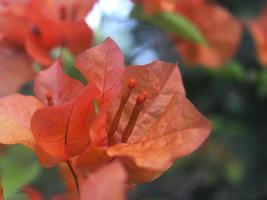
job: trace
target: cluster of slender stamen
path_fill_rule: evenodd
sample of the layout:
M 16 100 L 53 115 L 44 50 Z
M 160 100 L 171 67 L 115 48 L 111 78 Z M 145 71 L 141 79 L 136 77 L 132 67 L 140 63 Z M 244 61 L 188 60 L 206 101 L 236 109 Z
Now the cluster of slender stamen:
M 112 139 L 118 127 L 120 120 L 121 117 L 126 104 L 127 103 L 133 89 L 136 85 L 136 80 L 134 79 L 129 79 L 127 88 L 121 99 L 121 101 L 118 109 L 112 121 L 110 129 L 108 133 L 109 145 L 111 145 Z M 146 97 L 147 96 L 145 92 L 144 91 L 139 93 L 136 99 L 136 103 L 134 107 L 129 120 L 122 134 L 121 142 L 125 143 L 126 142 L 127 142 L 133 130 L 136 123 L 137 119 L 143 108 Z

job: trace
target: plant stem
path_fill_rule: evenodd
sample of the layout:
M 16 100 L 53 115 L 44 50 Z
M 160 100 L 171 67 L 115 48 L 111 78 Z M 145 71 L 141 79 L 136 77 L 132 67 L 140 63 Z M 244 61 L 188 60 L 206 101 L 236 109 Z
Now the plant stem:
M 80 197 L 80 188 L 77 174 L 75 172 L 70 162 L 68 161 L 66 161 L 67 164 L 72 175 L 75 182 L 77 192 L 78 200 Z

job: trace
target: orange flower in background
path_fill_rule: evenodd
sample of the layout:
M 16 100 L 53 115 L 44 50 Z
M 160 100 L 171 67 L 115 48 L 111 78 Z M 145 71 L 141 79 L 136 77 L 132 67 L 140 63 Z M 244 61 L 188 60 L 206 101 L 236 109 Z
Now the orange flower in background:
M 182 1 L 180 0 L 134 0 L 135 3 L 139 3 L 143 5 L 144 7 L 145 12 L 149 15 L 151 15 L 162 12 L 170 11 L 174 11 L 175 9 L 175 5 L 177 1 Z
M 101 44 L 86 51 L 77 57 L 76 66 L 84 75 L 90 83 L 85 86 L 65 75 L 57 63 L 48 69 L 39 73 L 35 80 L 35 92 L 38 98 L 19 95 L 13 95 L 1 99 L 0 114 L 0 121 L 1 127 L 4 131 L 0 136 L 0 142 L 6 144 L 20 143 L 35 148 L 42 160 L 50 156 L 55 159 L 51 161 L 67 161 L 73 164 L 80 173 L 86 176 L 88 171 L 92 171 L 116 158 L 122 161 L 129 175 L 129 181 L 135 183 L 151 181 L 158 177 L 170 167 L 175 159 L 189 154 L 201 145 L 210 133 L 211 126 L 208 120 L 198 112 L 186 97 L 180 73 L 176 65 L 159 61 L 154 62 L 144 66 L 131 66 L 125 67 L 123 57 L 119 48 L 111 39 L 107 39 Z
M 195 65 L 200 64 L 209 67 L 218 67 L 223 64 L 230 60 L 235 54 L 239 46 L 241 38 L 241 27 L 237 20 L 230 14 L 227 10 L 220 6 L 215 4 L 205 2 L 201 2 L 195 4 L 185 5 L 190 3 L 185 3 L 182 5 L 177 4 L 177 11 L 181 13 L 192 21 L 200 30 L 207 42 L 207 46 L 195 44 L 187 41 L 179 41 L 176 46 L 178 50 L 182 55 L 186 63 L 190 65 Z
M 85 3 L 76 1 L 71 4 L 67 1 L 56 4 L 51 1 L 40 0 L 34 1 L 29 0 L 22 3 L 13 3 L 8 1 L 4 4 L 5 8 L 0 13 L 1 18 L 0 23 L 1 27 L 0 30 L 6 39 L 16 42 L 19 42 L 26 46 L 27 51 L 34 59 L 42 64 L 47 65 L 51 64 L 51 58 L 49 54 L 52 49 L 59 46 L 63 46 L 70 49 L 75 54 L 79 53 L 89 47 L 90 47 L 92 40 L 92 32 L 83 19 L 85 15 L 93 5 L 94 1 L 87 1 L 88 6 L 83 7 Z
M 6 42 L 7 41 L 0 41 L 0 96 L 4 96 L 14 92 L 18 90 L 21 86 L 22 85 L 33 78 L 34 74 L 34 73 L 31 67 L 32 61 L 28 54 L 27 55 L 23 48 L 14 44 Z
M 176 47 L 178 51 L 183 57 L 187 65 L 203 65 L 207 67 L 218 67 L 231 59 L 238 49 L 241 37 L 241 27 L 236 19 L 225 9 L 217 4 L 202 0 L 181 0 L 157 1 L 159 2 L 154 4 L 147 0 L 142 1 L 145 11 L 148 15 L 163 12 L 171 12 L 181 14 L 190 20 L 200 31 L 206 40 L 206 45 L 196 43 L 174 37 L 174 41 L 176 41 Z M 165 8 L 164 3 L 168 3 L 172 5 Z
M 162 12 L 174 12 L 178 3 L 184 3 L 188 1 L 188 0 L 133 0 L 136 3 L 142 4 L 144 7 L 144 11 L 145 9 L 146 14 L 151 15 L 156 14 Z M 204 1 L 206 0 L 189 0 L 191 5 L 192 4 L 196 4 Z
M 53 60 L 51 56 L 51 51 L 57 47 L 63 47 L 67 48 L 75 55 L 90 47 L 92 43 L 92 39 L 93 35 L 91 29 L 88 27 L 83 18 L 92 6 L 95 1 L 73 1 L 72 3 L 69 1 L 51 1 L 39 0 L 11 1 L 8 0 L 0 2 L 0 45 L 1 49 L 8 48 L 6 51 L 13 52 L 8 55 L 5 52 L 1 57 L 1 70 L 1 76 L 6 76 L 8 73 L 10 80 L 15 80 L 11 84 L 10 88 L 0 88 L 0 96 L 4 96 L 13 92 L 30 79 L 29 74 L 33 74 L 32 66 L 33 60 L 44 66 L 47 66 L 51 64 Z M 22 55 L 27 62 L 27 66 L 25 61 L 21 62 Z M 9 67 L 12 61 L 15 65 Z M 21 56 L 17 56 L 19 52 Z M 21 72 L 25 70 L 22 74 Z
M 256 49 L 257 56 L 260 63 L 265 67 L 267 67 L 267 7 L 264 7 L 258 19 L 255 20 L 250 22 L 249 24 L 249 28 L 253 37 Z
M 32 24 L 31 34 L 26 42 L 26 48 L 32 57 L 41 63 L 45 65 L 51 64 L 51 58 L 49 54 L 52 49 L 59 46 L 68 48 L 75 55 L 90 47 L 92 43 L 92 30 L 88 26 L 83 19 L 93 5 L 94 1 L 87 1 L 87 5 L 82 1 L 72 1 L 72 3 L 68 1 L 63 2 L 57 1 L 47 1 L 47 0 L 40 3 L 33 2 L 28 6 L 33 8 L 33 12 L 29 13 L 28 16 Z
M 66 21 L 79 21 L 83 19 L 88 13 L 92 8 L 96 1 L 97 0 L 67 0 L 69 1 L 63 0 L 56 0 L 58 1 L 50 0 L 44 0 L 45 5 L 43 9 L 44 13 L 45 14 L 53 19 L 56 19 Z

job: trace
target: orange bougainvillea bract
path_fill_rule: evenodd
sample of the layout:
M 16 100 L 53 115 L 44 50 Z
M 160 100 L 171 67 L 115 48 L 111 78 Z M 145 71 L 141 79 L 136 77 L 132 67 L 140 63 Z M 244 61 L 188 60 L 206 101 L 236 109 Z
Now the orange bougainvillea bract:
M 1 144 L 23 143 L 28 146 L 34 145 L 41 149 L 46 159 L 48 155 L 58 160 L 71 162 L 75 169 L 86 174 L 115 159 L 120 159 L 127 171 L 130 182 L 135 183 L 151 181 L 158 177 L 171 166 L 174 160 L 190 153 L 202 144 L 210 133 L 211 126 L 208 120 L 198 112 L 186 97 L 180 73 L 176 65 L 160 61 L 156 61 L 143 66 L 131 66 L 125 67 L 122 53 L 112 39 L 106 39 L 103 43 L 80 54 L 76 60 L 76 66 L 84 75 L 89 83 L 85 86 L 64 74 L 59 64 L 55 64 L 45 71 L 40 72 L 35 79 L 35 91 L 39 100 L 34 97 L 20 96 L 21 102 L 33 101 L 34 103 L 23 104 L 17 102 L 17 96 L 10 96 L 1 99 L 3 105 L 0 108 L 0 122 L 5 128 L 5 134 L 1 134 Z M 10 114 L 7 110 L 13 110 Z M 25 131 L 21 131 L 22 126 Z
M 71 4 L 62 1 L 59 5 L 52 3 L 53 1 L 44 0 L 30 1 L 30 0 L 23 3 L 15 2 L 16 3 L 9 2 L 2 6 L 3 8 L 0 13 L 1 18 L 0 23 L 1 26 L 0 31 L 7 40 L 19 43 L 25 46 L 27 51 L 34 59 L 42 64 L 47 65 L 51 64 L 51 59 L 49 54 L 52 49 L 58 46 L 68 47 L 74 54 L 79 53 L 90 46 L 92 41 L 92 32 L 82 18 L 86 15 L 85 14 L 81 15 L 78 11 L 85 12 L 82 1 Z M 89 6 L 86 7 L 86 11 L 92 7 L 94 1 L 88 1 Z M 27 11 L 31 9 L 31 13 Z M 79 15 L 78 19 L 75 15 Z M 83 9 L 81 11 L 77 8 Z
M 54 200 L 108 200 L 106 199 L 113 200 L 126 200 L 126 191 L 128 187 L 127 182 L 127 174 L 122 165 L 118 160 L 104 166 L 95 172 L 89 175 L 84 181 L 81 186 L 80 195 L 80 199 L 76 194 L 71 191 L 61 194 L 54 195 L 51 199 Z M 29 186 L 23 189 L 23 190 L 28 196 L 30 200 L 41 200 L 45 199 L 39 191 L 32 187 Z M 2 200 L 1 195 L 0 198 Z
M 92 7 L 95 1 L 56 1 L 57 5 L 54 1 L 46 0 L 8 1 L 0 1 L 0 48 L 1 54 L 0 75 L 1 81 L 6 81 L 8 87 L 3 88 L 3 83 L 0 87 L 0 96 L 4 96 L 16 91 L 24 83 L 32 79 L 34 73 L 32 66 L 34 61 L 44 66 L 48 66 L 54 61 L 51 55 L 51 51 L 55 48 L 60 47 L 68 48 L 73 54 L 77 54 L 90 47 L 92 43 L 92 32 L 84 20 L 85 15 Z M 7 76 L 9 80 L 5 80 Z
M 262 65 L 262 66 L 267 67 L 267 24 L 267 7 L 264 7 L 259 18 L 253 21 L 249 22 L 249 28 L 253 37 L 256 49 L 257 58 Z
M 105 199 L 114 200 L 125 200 L 126 198 L 127 180 L 127 174 L 122 165 L 118 162 L 114 162 L 110 164 L 101 168 L 94 173 L 89 175 L 90 176 L 86 179 L 81 188 L 81 200 L 87 200 L 91 199 L 98 200 L 107 200 Z

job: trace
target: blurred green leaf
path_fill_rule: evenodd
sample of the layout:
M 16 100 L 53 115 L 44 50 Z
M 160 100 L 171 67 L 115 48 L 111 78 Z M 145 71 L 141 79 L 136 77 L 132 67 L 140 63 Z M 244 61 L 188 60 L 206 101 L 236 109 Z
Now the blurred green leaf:
M 233 162 L 229 162 L 227 166 L 226 164 L 225 172 L 229 180 L 230 181 L 235 184 L 239 183 L 241 180 L 243 176 L 243 171 L 242 164 L 238 161 L 231 161 Z
M 28 195 L 23 193 L 18 193 L 20 194 L 16 194 L 11 197 L 5 199 L 8 200 L 29 200 L 29 199 Z
M 266 71 L 262 71 L 258 73 L 258 92 L 261 97 L 267 97 L 267 71 L 265 70 Z
M 69 49 L 62 47 L 56 47 L 58 48 L 54 48 L 51 52 L 51 56 L 54 60 L 59 59 L 60 59 L 63 66 L 63 70 L 71 77 L 77 80 L 79 80 L 84 83 L 86 83 L 86 81 L 85 79 L 78 69 L 74 67 L 75 59 L 73 55 L 69 50 Z
M 65 48 L 63 48 L 62 51 L 62 62 L 64 70 L 69 76 L 77 80 L 79 80 L 84 83 L 86 83 L 86 81 L 84 77 L 77 68 L 74 67 L 75 58 L 69 50 Z
M 150 16 L 145 14 L 141 6 L 135 6 L 133 10 L 132 11 L 132 16 L 140 20 L 143 20 L 161 28 L 162 29 L 168 32 L 170 32 L 176 34 L 184 39 L 194 42 L 199 44 L 206 45 L 206 41 L 205 39 L 198 28 L 189 20 L 185 17 L 176 13 L 165 12 Z
M 207 68 L 208 72 L 215 76 L 216 76 L 219 78 L 225 79 L 229 79 L 234 80 L 241 81 L 244 79 L 245 71 L 244 67 L 240 62 L 236 60 L 233 60 L 223 65 L 218 68 Z
M 16 145 L 7 148 L 3 155 L 1 155 L 0 160 L 0 171 L 4 190 L 4 194 L 5 198 L 10 198 L 14 196 L 21 188 L 29 184 L 36 179 L 40 172 L 41 168 L 37 160 L 36 160 L 33 152 L 20 145 Z

